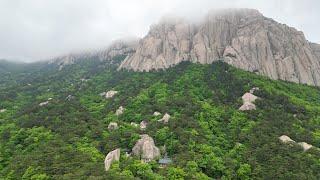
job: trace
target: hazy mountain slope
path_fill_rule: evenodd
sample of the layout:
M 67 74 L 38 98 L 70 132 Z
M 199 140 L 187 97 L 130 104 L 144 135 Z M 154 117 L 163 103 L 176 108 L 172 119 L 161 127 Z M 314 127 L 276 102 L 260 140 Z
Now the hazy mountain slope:
M 9 179 L 33 178 L 66 179 L 168 179 L 172 178 L 201 179 L 219 178 L 232 179 L 320 179 L 320 168 L 319 163 L 320 153 L 316 147 L 304 152 L 298 145 L 287 145 L 280 142 L 278 137 L 284 134 L 299 142 L 306 142 L 320 148 L 320 138 L 319 131 L 320 93 L 319 88 L 272 80 L 247 72 L 242 71 L 220 62 L 209 65 L 183 63 L 164 71 L 154 72 L 138 72 L 116 71 L 117 66 L 108 64 L 97 59 L 83 60 L 59 70 L 57 65 L 47 66 L 24 77 L 24 82 L 0 90 L 0 109 L 8 109 L 4 113 L 0 113 L 0 178 Z M 174 161 L 168 168 L 160 168 L 156 161 L 143 163 L 136 157 L 126 157 L 124 152 L 131 149 L 142 133 L 147 134 L 154 138 L 156 146 L 161 147 L 165 145 L 167 153 Z M 257 111 L 242 112 L 237 109 L 242 105 L 241 96 L 253 87 L 261 88 L 255 94 L 262 99 L 256 101 Z M 114 163 L 109 171 L 105 172 L 103 163 L 105 155 L 116 148 L 121 148 L 120 163 Z M 154 111 L 169 113 L 172 117 L 167 125 L 157 122 L 158 118 L 152 115 Z M 113 99 L 106 99 L 98 94 L 111 89 L 120 91 Z M 129 124 L 132 122 L 140 123 L 143 119 L 150 122 L 145 132 Z M 108 130 L 109 122 L 117 122 L 121 128 L 113 131 Z M 120 105 L 125 108 L 124 114 L 118 117 L 114 114 Z M 40 102 L 46 101 L 52 98 L 47 106 L 39 106 Z M 70 94 L 72 98 L 67 98 Z
M 303 33 L 293 28 L 275 21 L 264 16 L 256 10 L 248 9 L 231 9 L 219 11 L 209 13 L 203 20 L 195 24 L 179 19 L 166 19 L 151 27 L 149 32 L 140 42 L 135 53 L 132 54 L 122 63 L 120 68 L 132 69 L 138 71 L 149 71 L 153 69 L 161 69 L 170 67 L 184 61 L 198 62 L 204 64 L 211 63 L 220 59 L 236 67 L 270 77 L 271 78 L 312 85 L 320 85 L 320 63 L 319 52 L 314 47 L 318 46 L 310 44 L 305 38 Z

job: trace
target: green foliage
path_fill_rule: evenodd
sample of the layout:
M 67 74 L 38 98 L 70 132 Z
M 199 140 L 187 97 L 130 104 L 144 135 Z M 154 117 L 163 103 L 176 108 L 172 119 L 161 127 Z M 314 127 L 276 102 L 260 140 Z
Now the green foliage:
M 280 81 L 276 81 L 237 69 L 221 62 L 206 65 L 183 63 L 169 69 L 156 72 L 145 72 L 117 71 L 114 65 L 94 59 L 84 59 L 59 71 L 54 65 L 32 65 L 24 70 L 13 66 L 15 75 L 10 75 L 5 71 L 0 72 L 4 75 L 0 87 L 0 109 L 5 108 L 6 112 L 0 114 L 0 179 L 202 179 L 320 179 L 320 153 L 317 147 L 303 153 L 300 147 L 280 143 L 278 137 L 284 134 L 299 142 L 306 142 L 320 148 L 320 88 Z M 130 151 L 138 139 L 140 134 L 148 134 L 154 138 L 155 143 L 162 151 L 162 155 L 167 154 L 174 162 L 166 167 L 160 167 L 156 161 L 142 163 L 136 156 L 126 157 L 124 151 Z M 242 105 L 241 96 L 253 87 L 260 87 L 254 94 L 261 98 L 255 102 L 258 110 L 239 113 L 238 108 Z M 121 161 L 113 163 L 109 171 L 105 172 L 103 164 L 105 154 L 117 148 L 121 149 Z M 157 122 L 161 117 L 152 116 L 155 111 L 171 114 L 169 124 Z M 114 98 L 106 99 L 98 94 L 113 89 L 119 92 Z M 147 129 L 142 131 L 137 127 L 132 126 L 130 122 L 139 123 L 143 120 L 149 121 Z M 119 129 L 108 131 L 109 122 L 118 122 Z M 116 117 L 115 112 L 122 105 L 125 109 L 122 115 Z M 40 107 L 38 103 L 53 98 L 47 106 Z M 117 64 L 125 57 L 114 57 L 113 62 Z M 72 99 L 67 99 L 68 95 L 72 95 Z

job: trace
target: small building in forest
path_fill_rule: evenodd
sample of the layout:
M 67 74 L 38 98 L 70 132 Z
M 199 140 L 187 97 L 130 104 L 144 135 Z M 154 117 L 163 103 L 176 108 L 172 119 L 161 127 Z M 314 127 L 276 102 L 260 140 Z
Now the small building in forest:
M 165 157 L 161 159 L 160 158 L 158 162 L 161 168 L 167 167 L 168 165 L 172 163 L 172 159 L 166 156 Z

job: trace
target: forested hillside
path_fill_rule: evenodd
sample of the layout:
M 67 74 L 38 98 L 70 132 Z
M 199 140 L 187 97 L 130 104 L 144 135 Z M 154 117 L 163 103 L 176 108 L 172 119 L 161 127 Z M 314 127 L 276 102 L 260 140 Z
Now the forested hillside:
M 6 109 L 0 115 L 0 179 L 207 179 L 320 179 L 320 96 L 320 88 L 280 81 L 276 81 L 234 68 L 222 62 L 205 65 L 186 63 L 158 72 L 144 72 L 116 71 L 116 67 L 97 61 L 87 61 L 83 60 L 59 70 L 53 65 L 33 69 L 22 75 L 12 77 L 6 81 L 1 81 L 0 90 L 0 109 Z M 157 159 L 147 163 L 142 163 L 137 156 L 126 156 L 125 152 L 130 152 L 141 134 L 147 134 L 153 138 L 156 146 L 160 148 L 162 157 L 166 154 L 172 159 L 172 163 L 163 168 L 159 166 Z M 255 101 L 256 110 L 246 111 L 238 111 L 242 103 L 241 96 L 254 87 L 260 88 L 253 93 L 260 98 Z M 111 169 L 106 173 L 104 166 L 104 159 L 107 153 L 117 148 L 121 149 L 120 161 L 112 163 Z M 282 143 L 278 137 L 282 135 L 286 135 L 298 142 L 305 142 L 314 146 L 305 152 L 299 145 Z M 159 117 L 152 115 L 155 111 L 172 115 L 167 125 L 158 121 Z M 113 98 L 107 99 L 98 94 L 111 90 L 119 91 Z M 143 120 L 150 122 L 145 130 L 133 126 L 132 122 L 139 124 Z M 118 122 L 119 129 L 108 130 L 109 122 Z M 124 106 L 124 113 L 118 116 L 114 114 L 120 106 Z M 47 100 L 48 104 L 42 106 L 38 105 Z

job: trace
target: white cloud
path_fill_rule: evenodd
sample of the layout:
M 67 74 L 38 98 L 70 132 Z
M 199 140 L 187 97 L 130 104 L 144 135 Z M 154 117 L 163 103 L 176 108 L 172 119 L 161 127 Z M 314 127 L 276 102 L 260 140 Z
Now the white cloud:
M 0 0 L 0 58 L 31 60 L 35 60 L 44 59 L 74 51 L 79 51 L 85 49 L 93 49 L 105 46 L 113 40 L 123 37 L 132 36 L 137 36 L 141 37 L 146 34 L 151 24 L 155 23 L 163 16 L 167 14 L 172 14 L 192 18 L 197 18 L 202 16 L 207 13 L 210 9 L 239 7 L 254 8 L 260 10 L 263 14 L 276 20 L 294 27 L 304 32 L 309 40 L 315 42 L 320 42 L 320 26 L 317 22 L 320 17 L 320 1 L 316 0 L 259 0 L 255 1 L 249 0 L 167 0 L 58 0 Z

